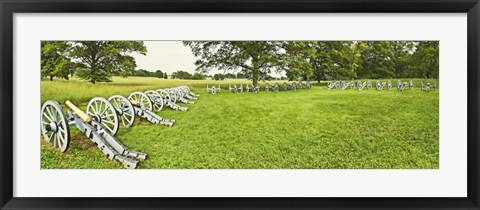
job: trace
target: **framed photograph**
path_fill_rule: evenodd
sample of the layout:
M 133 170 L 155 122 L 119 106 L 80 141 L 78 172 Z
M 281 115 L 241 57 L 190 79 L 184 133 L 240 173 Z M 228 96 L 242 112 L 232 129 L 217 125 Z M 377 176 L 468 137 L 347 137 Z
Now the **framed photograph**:
M 478 138 L 479 0 L 455 1 L 451 0 L 415 1 L 280 1 L 142 1 L 40 1 L 1 1 L 1 14 L 2 116 L 0 180 L 1 185 L 0 209 L 118 209 L 272 209 L 276 208 L 299 209 L 313 208 L 324 209 L 479 209 Z

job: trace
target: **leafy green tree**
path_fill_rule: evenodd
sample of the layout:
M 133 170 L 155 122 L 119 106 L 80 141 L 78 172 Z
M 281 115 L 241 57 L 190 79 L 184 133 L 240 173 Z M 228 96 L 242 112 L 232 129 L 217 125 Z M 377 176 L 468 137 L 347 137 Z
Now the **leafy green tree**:
M 415 77 L 426 78 L 439 78 L 439 41 L 423 41 L 419 42 L 415 52 L 413 53 L 412 58 L 412 63 L 414 63 Z
M 165 73 L 163 73 L 163 77 L 164 79 L 168 79 L 168 75 L 165 71 Z
M 179 70 L 175 72 L 174 72 L 171 74 L 172 78 L 177 79 L 191 79 L 192 75 L 189 73 L 185 71 Z
M 69 75 L 77 66 L 73 63 L 71 61 L 69 57 L 69 44 L 64 41 L 41 41 L 41 77 L 49 77 L 50 81 L 55 77 L 63 78 L 69 80 Z
M 306 80 L 313 75 L 313 67 L 311 62 L 313 57 L 315 56 L 316 50 L 314 46 L 316 44 L 315 42 L 301 41 L 286 41 L 282 43 L 282 47 L 285 52 L 281 56 L 282 62 L 279 63 L 286 72 L 286 76 L 291 80 L 296 80 L 297 78 L 301 78 L 304 80 Z
M 374 79 L 381 78 L 395 78 L 395 65 L 393 61 L 393 52 L 390 41 L 364 41 L 366 49 L 362 52 L 362 56 L 360 58 L 361 68 L 359 68 L 357 74 L 359 78 L 370 78 Z
M 120 73 L 119 71 L 119 76 L 121 76 L 123 78 L 128 78 L 129 74 L 129 72 L 127 71 L 121 71 Z
M 135 59 L 130 54 L 135 52 L 146 56 L 147 49 L 142 41 L 75 41 L 71 43 L 72 47 L 71 55 L 73 59 L 82 69 L 77 71 L 77 74 L 81 79 L 89 81 L 94 84 L 97 82 L 112 82 L 110 80 L 112 72 L 121 71 L 133 71 L 136 67 Z
M 206 77 L 202 74 L 200 73 L 196 73 L 192 75 L 190 79 L 195 80 L 204 80 L 205 78 Z
M 236 74 L 231 73 L 227 73 L 223 75 L 225 75 L 225 78 L 236 78 Z
M 224 80 L 225 76 L 225 75 L 218 73 L 214 75 L 213 78 L 215 80 Z
M 393 51 L 392 61 L 394 64 L 395 73 L 395 77 L 400 78 L 406 77 L 407 78 L 413 77 L 415 76 L 411 74 L 411 70 L 413 66 L 411 62 L 412 62 L 412 54 L 417 43 L 416 42 L 408 41 L 391 41 L 392 53 Z
M 134 71 L 134 76 L 145 77 L 150 77 L 150 72 L 146 70 L 142 69 L 139 69 Z
M 343 66 L 348 66 L 348 61 L 345 57 L 348 55 L 346 49 L 352 45 L 351 42 L 349 43 L 338 41 L 318 41 L 316 42 L 311 42 L 309 47 L 313 49 L 309 54 L 309 62 L 312 67 L 315 80 L 319 83 L 322 80 L 329 78 L 339 78 L 339 73 Z
M 184 45 L 190 47 L 194 55 L 200 58 L 195 62 L 198 72 L 207 72 L 215 68 L 221 70 L 228 72 L 235 72 L 239 71 L 246 75 L 248 75 L 253 82 L 253 86 L 257 84 L 259 79 L 267 75 L 273 71 L 279 71 L 278 64 L 279 59 L 278 58 L 280 46 L 280 42 L 270 41 L 183 41 Z
M 158 71 L 155 71 L 153 75 L 154 77 L 163 78 L 164 76 L 163 72 L 160 70 L 156 70 Z

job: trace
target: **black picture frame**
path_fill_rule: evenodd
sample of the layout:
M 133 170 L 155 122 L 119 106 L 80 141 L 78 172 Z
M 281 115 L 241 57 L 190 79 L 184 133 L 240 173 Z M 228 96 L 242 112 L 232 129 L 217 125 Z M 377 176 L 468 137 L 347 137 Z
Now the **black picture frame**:
M 341 0 L 334 1 L 328 0 L 249 0 L 234 0 L 230 1 L 214 0 L 103 0 L 96 1 L 64 0 L 0 0 L 1 17 L 0 40 L 1 53 L 0 60 L 1 68 L 0 115 L 1 122 L 0 141 L 0 153 L 1 157 L 0 172 L 0 203 L 1 209 L 65 209 L 69 208 L 86 209 L 272 209 L 276 208 L 289 209 L 370 209 L 374 208 L 381 209 L 479 209 L 479 146 L 478 141 L 480 129 L 478 127 L 479 111 L 479 55 L 479 20 L 480 6 L 478 0 Z M 446 13 L 468 13 L 468 23 L 468 164 L 468 185 L 466 198 L 307 198 L 22 198 L 13 197 L 13 146 L 13 111 L 15 107 L 13 100 L 13 17 L 14 13 L 157 13 L 201 13 L 205 12 L 220 13 L 255 13 L 259 12 L 274 13 L 280 12 L 295 13 Z

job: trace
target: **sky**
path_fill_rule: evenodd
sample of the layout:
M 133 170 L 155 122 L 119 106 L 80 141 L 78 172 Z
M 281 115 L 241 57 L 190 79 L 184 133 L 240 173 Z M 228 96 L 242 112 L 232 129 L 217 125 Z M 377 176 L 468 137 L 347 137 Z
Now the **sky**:
M 144 69 L 149 71 L 153 71 L 160 70 L 169 74 L 178 70 L 186 71 L 190 73 L 194 73 L 196 68 L 194 63 L 196 59 L 192 53 L 189 47 L 185 47 L 181 41 L 145 41 L 144 43 L 147 48 L 147 52 L 146 56 L 140 54 L 134 53 L 133 56 L 135 58 L 137 65 L 137 69 Z
M 167 72 L 168 75 L 178 70 L 186 71 L 193 74 L 195 71 L 196 67 L 194 63 L 197 59 L 192 53 L 190 48 L 183 45 L 182 41 L 144 41 L 147 51 L 146 55 L 142 55 L 137 53 L 133 53 L 132 55 L 135 59 L 137 64 L 137 69 L 144 69 L 153 72 L 157 70 L 161 70 L 163 72 Z M 217 73 L 224 73 L 223 71 L 219 71 L 215 69 L 208 72 L 209 75 L 213 75 Z M 276 73 L 271 73 L 271 76 L 280 76 L 280 74 Z

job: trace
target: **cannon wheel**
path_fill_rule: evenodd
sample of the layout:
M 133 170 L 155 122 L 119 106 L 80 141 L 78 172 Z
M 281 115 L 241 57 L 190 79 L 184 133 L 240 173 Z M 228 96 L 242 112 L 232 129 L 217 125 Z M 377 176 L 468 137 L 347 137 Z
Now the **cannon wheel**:
M 119 116 L 124 127 L 130 127 L 133 125 L 135 117 L 135 111 L 133 106 L 129 100 L 125 97 L 120 95 L 114 95 L 107 99 L 112 105 L 116 108 L 118 116 Z
M 177 100 L 181 99 L 179 98 L 184 98 L 186 94 L 184 94 L 184 93 L 181 89 L 177 88 L 173 88 L 170 90 L 174 90 L 173 91 L 176 95 L 177 96 Z
M 106 127 L 111 134 L 114 135 L 118 132 L 119 126 L 119 122 L 116 108 L 106 99 L 102 97 L 96 97 L 92 99 L 91 99 L 88 104 L 87 106 L 86 113 Z
M 65 115 L 61 107 L 57 102 L 52 100 L 48 100 L 42 105 L 41 114 L 42 112 L 41 121 L 41 130 L 44 138 L 47 142 L 52 143 L 54 147 L 59 149 L 60 152 L 64 152 L 68 149 L 70 140 L 70 132 L 67 120 Z
M 162 101 L 158 102 L 151 100 L 153 105 L 154 110 L 157 111 L 161 111 L 163 108 L 163 104 L 164 104 L 162 96 L 157 92 L 153 90 L 149 90 L 144 93 L 150 98 L 151 97 L 156 97 L 160 100 Z
M 172 101 L 169 93 L 166 91 L 162 89 L 157 89 L 156 92 L 158 92 L 164 100 L 164 104 L 168 103 L 166 102 L 168 101 Z M 213 86 L 212 89 L 213 91 Z
M 179 99 L 177 94 L 176 94 L 174 90 L 170 89 L 165 89 L 169 94 L 172 102 L 175 103 L 177 103 L 175 102 Z
M 139 102 L 141 108 L 147 110 L 152 111 L 152 106 L 153 108 L 151 101 L 146 94 L 145 94 L 141 92 L 132 92 L 128 98 L 130 100 L 134 100 L 138 102 Z

